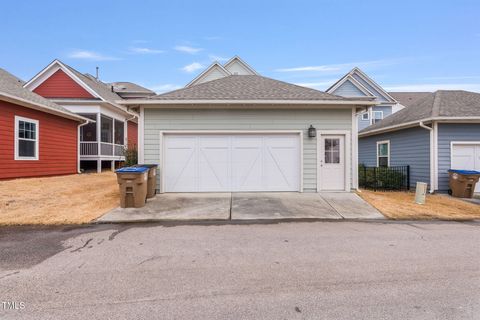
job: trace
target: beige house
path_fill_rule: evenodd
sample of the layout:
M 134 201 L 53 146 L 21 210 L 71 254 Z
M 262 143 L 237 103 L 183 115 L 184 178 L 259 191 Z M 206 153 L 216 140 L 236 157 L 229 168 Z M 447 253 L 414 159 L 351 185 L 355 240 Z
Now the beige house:
M 118 102 L 137 109 L 140 115 L 139 124 L 139 162 L 159 164 L 158 187 L 159 192 L 247 192 L 290 191 L 296 192 L 349 191 L 357 186 L 357 114 L 375 102 L 342 97 L 261 76 L 237 56 L 223 65 L 214 63 L 184 88 L 144 99 L 136 99 Z

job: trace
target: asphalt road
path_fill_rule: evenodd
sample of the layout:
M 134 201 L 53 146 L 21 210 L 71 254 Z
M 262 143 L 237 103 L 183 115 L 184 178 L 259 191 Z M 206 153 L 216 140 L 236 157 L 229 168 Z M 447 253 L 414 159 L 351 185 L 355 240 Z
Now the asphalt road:
M 202 225 L 180 226 L 144 225 L 103 225 L 80 228 L 56 228 L 52 229 L 0 228 L 0 319 L 437 319 L 480 319 L 480 224 L 449 222 L 402 223 L 390 222 L 345 222 L 304 222 L 254 225 Z

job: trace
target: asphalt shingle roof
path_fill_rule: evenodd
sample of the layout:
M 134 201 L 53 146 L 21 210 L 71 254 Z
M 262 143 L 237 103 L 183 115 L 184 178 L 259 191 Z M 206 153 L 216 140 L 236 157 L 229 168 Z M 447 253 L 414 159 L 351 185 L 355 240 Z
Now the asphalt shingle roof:
M 23 87 L 23 82 L 19 79 L 5 70 L 0 68 L 0 94 L 2 93 L 25 101 L 40 107 L 47 109 L 51 109 L 68 115 L 79 119 L 83 119 L 83 118 L 55 103 Z
M 414 104 L 421 99 L 431 94 L 431 92 L 389 92 L 389 93 L 396 101 L 405 106 L 408 106 Z
M 463 117 L 480 117 L 480 93 L 458 90 L 441 90 L 428 94 L 423 98 L 412 104 L 377 123 L 370 126 L 360 131 L 360 133 L 366 133 L 375 130 L 411 122 L 434 118 Z
M 120 96 L 114 92 L 112 90 L 111 86 L 107 84 L 95 79 L 93 76 L 89 76 L 80 72 L 73 68 L 65 64 L 62 64 L 66 67 L 78 77 L 82 81 L 98 94 L 101 97 L 105 100 L 113 103 L 117 100 L 121 100 Z
M 114 87 L 114 91 L 120 93 L 124 92 L 131 93 L 138 93 L 155 94 L 155 92 L 151 90 L 141 86 L 135 83 L 129 82 L 113 82 L 108 84 Z
M 348 100 L 348 99 L 337 96 L 313 89 L 300 86 L 272 79 L 257 75 L 233 75 L 218 79 L 162 94 L 149 97 L 149 99 L 156 100 L 254 100 L 320 100 Z

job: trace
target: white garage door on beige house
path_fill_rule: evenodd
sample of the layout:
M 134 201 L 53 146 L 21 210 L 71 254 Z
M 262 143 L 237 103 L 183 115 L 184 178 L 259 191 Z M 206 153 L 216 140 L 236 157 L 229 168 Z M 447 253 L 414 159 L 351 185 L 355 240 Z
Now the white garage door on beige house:
M 356 115 L 374 102 L 341 97 L 315 90 L 260 76 L 237 57 L 223 66 L 215 63 L 184 88 L 144 99 L 134 99 L 122 102 L 140 113 L 139 130 L 139 162 L 159 164 L 157 189 L 161 192 L 296 192 L 347 191 L 356 188 L 357 152 L 356 144 L 357 138 Z M 236 71 L 231 74 L 228 68 Z M 209 70 L 216 71 L 209 75 Z

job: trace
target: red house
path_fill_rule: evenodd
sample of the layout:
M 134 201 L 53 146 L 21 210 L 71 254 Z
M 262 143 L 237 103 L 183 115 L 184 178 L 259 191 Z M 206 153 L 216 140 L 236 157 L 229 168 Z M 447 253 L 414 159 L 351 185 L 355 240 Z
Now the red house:
M 89 124 L 91 120 L 71 112 L 43 97 L 24 88 L 20 80 L 4 70 L 0 68 L 0 179 L 70 174 L 78 173 L 80 160 L 79 155 L 78 134 L 81 126 Z
M 138 113 L 119 103 L 123 100 L 149 96 L 156 94 L 145 88 L 129 82 L 106 83 L 91 75 L 82 73 L 58 60 L 54 60 L 24 85 L 25 88 L 52 101 L 73 113 L 92 120 L 92 122 L 80 128 L 80 164 L 82 169 L 96 168 L 99 173 L 103 167 L 114 168 L 116 164 L 125 160 L 124 153 L 125 148 L 129 145 L 137 143 L 137 131 Z

